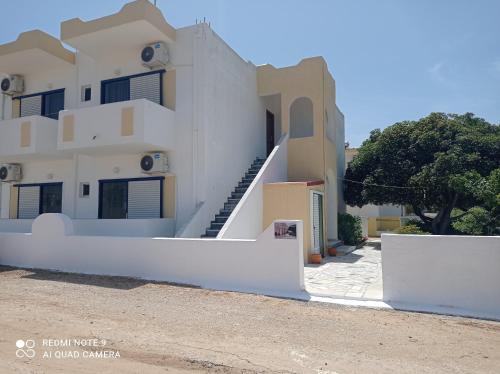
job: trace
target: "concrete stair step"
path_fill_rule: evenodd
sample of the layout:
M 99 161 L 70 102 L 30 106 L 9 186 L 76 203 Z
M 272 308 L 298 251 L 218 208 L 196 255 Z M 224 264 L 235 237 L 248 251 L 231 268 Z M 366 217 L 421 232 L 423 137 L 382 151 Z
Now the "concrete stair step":
M 356 249 L 356 246 L 340 245 L 342 246 L 337 247 L 337 256 L 343 256 L 348 254 L 352 252 Z
M 212 221 L 210 228 L 210 229 L 215 230 L 219 230 L 219 231 L 221 230 L 225 223 L 220 223 Z
M 328 239 L 328 246 L 329 248 L 334 247 L 339 247 L 344 244 L 342 240 L 334 239 Z
M 226 219 L 230 216 L 224 216 L 216 215 L 214 221 L 211 222 L 220 223 L 224 223 L 228 220 Z
M 208 229 L 207 228 L 205 236 L 206 235 L 208 237 L 216 237 L 218 234 L 220 230 L 216 229 Z

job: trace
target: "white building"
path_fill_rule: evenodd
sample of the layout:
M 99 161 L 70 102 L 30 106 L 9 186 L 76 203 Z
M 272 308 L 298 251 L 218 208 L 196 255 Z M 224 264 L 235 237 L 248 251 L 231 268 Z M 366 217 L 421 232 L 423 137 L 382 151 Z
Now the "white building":
M 231 237 L 231 231 L 242 237 L 255 237 L 274 219 L 301 219 L 307 227 L 304 237 L 305 259 L 311 251 L 325 248 L 328 240 L 337 238 L 337 210 L 343 208 L 339 178 L 344 174 L 344 119 L 336 104 L 335 84 L 322 57 L 303 59 L 298 65 L 279 69 L 266 65 L 258 67 L 242 59 L 205 23 L 176 29 L 169 25 L 159 10 L 146 0 L 138 0 L 125 5 L 118 13 L 85 22 L 77 18 L 62 22 L 60 40 L 38 30 L 24 32 L 14 41 L 0 46 L 0 72 L 2 76 L 2 97 L 0 132 L 0 163 L 3 168 L 0 202 L 0 232 L 30 232 L 32 221 L 42 213 L 62 213 L 73 219 L 78 234 L 89 235 L 191 237 Z M 284 162 L 263 187 L 259 202 L 265 207 L 252 213 L 259 229 L 235 229 L 243 198 L 251 193 L 253 179 L 268 166 L 264 159 L 281 145 L 287 150 Z M 290 193 L 281 193 L 269 203 L 269 198 L 276 189 Z M 295 194 L 298 188 L 308 195 L 304 201 Z M 75 49 L 68 50 L 61 41 Z M 153 170 L 148 169 L 153 158 Z

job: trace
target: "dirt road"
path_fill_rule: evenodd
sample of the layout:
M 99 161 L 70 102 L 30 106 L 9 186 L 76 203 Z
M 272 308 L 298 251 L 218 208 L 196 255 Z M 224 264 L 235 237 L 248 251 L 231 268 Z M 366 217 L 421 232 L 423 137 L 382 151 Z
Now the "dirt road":
M 500 373 L 500 323 L 460 318 L 401 312 L 343 308 L 328 304 L 313 303 L 152 283 L 132 279 L 75 275 L 42 271 L 30 271 L 0 267 L 0 373 L 150 373 L 181 372 L 239 373 L 270 372 L 382 373 Z M 35 342 L 35 358 L 26 358 L 27 345 L 29 339 Z M 20 350 L 15 344 L 21 338 L 26 344 Z M 75 345 L 87 341 L 85 348 Z

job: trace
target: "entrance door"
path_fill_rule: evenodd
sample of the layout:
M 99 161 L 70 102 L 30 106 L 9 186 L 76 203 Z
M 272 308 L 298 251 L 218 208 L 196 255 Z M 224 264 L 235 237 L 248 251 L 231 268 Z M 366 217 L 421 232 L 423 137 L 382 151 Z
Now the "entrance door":
M 128 198 L 128 181 L 113 181 L 111 182 L 103 182 L 100 187 L 101 200 L 99 218 L 106 219 L 123 219 L 127 218 Z
M 323 194 L 319 192 L 315 191 L 311 191 L 311 211 L 312 235 L 312 239 L 313 253 L 321 253 L 322 256 L 324 256 L 324 251 L 323 244 L 324 240 L 323 235 Z
M 267 155 L 268 157 L 274 148 L 275 144 L 275 132 L 274 134 L 275 125 L 274 114 L 266 109 L 266 143 Z

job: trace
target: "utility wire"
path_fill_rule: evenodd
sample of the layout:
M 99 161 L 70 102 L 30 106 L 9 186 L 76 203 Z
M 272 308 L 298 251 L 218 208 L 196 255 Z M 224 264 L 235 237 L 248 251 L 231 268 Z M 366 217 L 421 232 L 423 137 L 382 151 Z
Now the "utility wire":
M 337 178 L 340 180 L 346 181 L 348 182 L 360 184 L 368 186 L 372 186 L 388 188 L 410 189 L 419 190 L 425 190 L 424 188 L 420 187 L 406 187 L 400 186 L 384 185 L 378 184 L 368 183 L 357 181 L 352 180 L 339 177 Z

